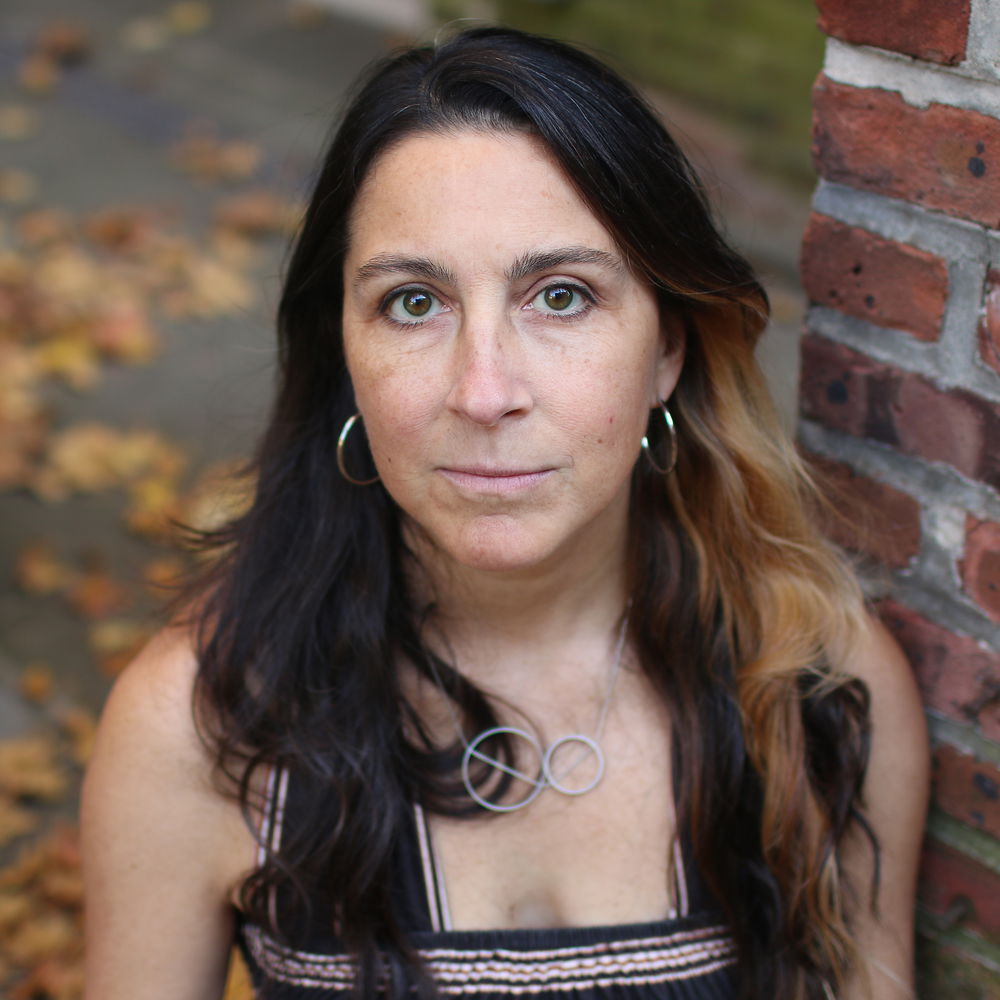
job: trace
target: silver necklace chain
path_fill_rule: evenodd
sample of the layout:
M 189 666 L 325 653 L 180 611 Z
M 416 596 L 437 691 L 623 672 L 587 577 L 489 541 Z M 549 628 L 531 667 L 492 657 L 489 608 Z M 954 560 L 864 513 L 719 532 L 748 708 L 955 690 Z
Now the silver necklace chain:
M 625 610 L 617 639 L 613 666 L 609 676 L 606 693 L 601 705 L 592 737 L 581 733 L 572 733 L 559 737 L 543 749 L 538 738 L 525 730 L 514 726 L 496 726 L 478 733 L 471 741 L 467 740 L 451 699 L 445 691 L 433 659 L 428 659 L 438 687 L 445 695 L 454 726 L 464 749 L 461 771 L 464 786 L 469 796 L 483 808 L 493 812 L 513 812 L 530 804 L 548 787 L 566 796 L 580 796 L 594 789 L 603 778 L 606 762 L 599 742 L 604 730 L 621 667 L 631 606 L 631 598 Z M 497 771 L 530 785 L 530 792 L 521 800 L 511 804 L 491 802 L 479 793 L 471 779 L 470 771 L 473 760 L 478 760 Z M 506 734 L 525 740 L 532 748 L 540 761 L 538 773 L 533 776 L 490 756 L 480 748 L 490 737 Z M 589 782 L 579 787 L 570 787 L 562 782 L 591 754 L 596 762 L 596 772 Z M 577 744 L 584 750 L 557 776 L 554 772 L 554 755 L 567 744 Z

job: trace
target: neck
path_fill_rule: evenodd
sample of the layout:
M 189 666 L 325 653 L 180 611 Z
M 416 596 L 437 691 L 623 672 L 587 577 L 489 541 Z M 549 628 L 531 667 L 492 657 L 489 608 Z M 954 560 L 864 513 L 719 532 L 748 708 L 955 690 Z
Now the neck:
M 430 623 L 459 659 L 464 673 L 485 678 L 499 669 L 509 674 L 521 665 L 537 679 L 541 664 L 556 664 L 591 659 L 595 646 L 603 650 L 611 640 L 626 605 L 625 529 L 595 546 L 583 540 L 572 546 L 572 551 L 526 569 L 501 573 L 476 570 L 447 561 L 418 538 L 410 539 L 419 567 L 413 574 L 417 595 L 434 607 Z

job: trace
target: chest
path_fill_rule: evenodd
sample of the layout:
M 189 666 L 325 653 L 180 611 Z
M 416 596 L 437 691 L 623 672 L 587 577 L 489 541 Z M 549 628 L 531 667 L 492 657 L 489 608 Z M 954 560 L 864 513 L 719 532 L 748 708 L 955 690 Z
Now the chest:
M 617 712 L 608 722 L 600 741 L 605 766 L 599 782 L 584 795 L 565 794 L 546 783 L 523 808 L 501 813 L 485 812 L 471 820 L 433 816 L 428 819 L 428 837 L 454 929 L 592 926 L 661 920 L 673 907 L 675 895 L 672 845 L 676 824 L 672 790 L 669 733 L 664 712 L 646 704 Z M 570 743 L 561 748 L 553 760 L 564 769 L 567 789 L 588 784 L 596 773 L 594 757 L 582 746 Z M 523 771 L 537 774 L 537 755 L 530 746 L 517 764 Z M 533 792 L 531 785 L 515 781 L 509 799 L 517 802 Z

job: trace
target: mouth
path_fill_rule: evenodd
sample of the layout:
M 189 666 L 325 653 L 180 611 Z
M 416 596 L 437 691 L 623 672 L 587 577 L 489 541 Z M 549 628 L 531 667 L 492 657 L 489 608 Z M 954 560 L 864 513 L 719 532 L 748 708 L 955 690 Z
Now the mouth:
M 555 470 L 551 468 L 531 469 L 503 468 L 480 466 L 465 466 L 461 467 L 442 467 L 438 471 L 462 492 L 483 496 L 509 496 L 528 491 L 536 487 L 546 480 Z

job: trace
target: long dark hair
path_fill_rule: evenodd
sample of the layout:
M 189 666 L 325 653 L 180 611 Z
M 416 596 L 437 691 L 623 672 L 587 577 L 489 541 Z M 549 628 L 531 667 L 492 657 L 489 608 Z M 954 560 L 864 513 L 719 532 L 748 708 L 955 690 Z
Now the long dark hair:
M 678 807 L 702 871 L 727 914 L 740 951 L 739 977 L 745 997 L 812 1000 L 840 984 L 853 956 L 838 850 L 855 819 L 869 746 L 867 693 L 840 673 L 862 619 L 862 600 L 846 566 L 816 532 L 809 511 L 815 491 L 780 429 L 752 354 L 767 317 L 767 299 L 746 261 L 722 239 L 690 164 L 641 97 L 605 65 L 565 44 L 504 28 L 468 30 L 438 45 L 409 50 L 378 63 L 354 96 L 327 152 L 291 257 L 278 313 L 280 380 L 267 429 L 248 468 L 256 484 L 251 506 L 224 529 L 198 536 L 216 557 L 196 585 L 199 671 L 194 703 L 206 742 L 250 815 L 252 779 L 264 765 L 290 766 L 300 795 L 296 822 L 241 889 L 248 916 L 280 935 L 310 922 L 309 897 L 322 885 L 344 946 L 357 958 L 357 992 L 367 998 L 381 990 L 434 992 L 400 924 L 392 896 L 391 869 L 409 801 L 458 815 L 465 807 L 454 794 L 454 749 L 435 749 L 402 691 L 396 665 L 405 661 L 425 671 L 432 657 L 420 639 L 420 614 L 407 590 L 400 513 L 382 485 L 360 488 L 340 477 L 334 458 L 338 432 L 355 409 L 341 342 L 342 268 L 354 199 L 377 157 L 409 135 L 473 129 L 525 132 L 542 141 L 638 274 L 656 290 L 662 311 L 684 324 L 688 356 L 672 402 L 680 445 L 676 473 L 666 478 L 640 462 L 633 474 L 630 519 L 630 642 L 672 714 Z M 440 659 L 436 668 L 473 730 L 496 723 L 488 700 Z M 283 892 L 282 922 L 275 927 L 265 902 L 272 887 Z

